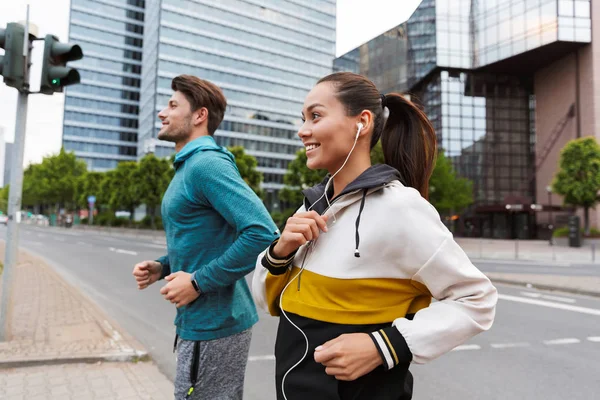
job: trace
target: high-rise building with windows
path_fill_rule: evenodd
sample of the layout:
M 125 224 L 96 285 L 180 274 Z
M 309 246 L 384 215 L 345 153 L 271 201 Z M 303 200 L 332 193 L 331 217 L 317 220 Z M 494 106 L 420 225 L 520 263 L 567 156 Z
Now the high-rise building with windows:
M 278 208 L 277 191 L 282 187 L 287 165 L 302 146 L 297 134 L 304 98 L 318 79 L 330 73 L 335 53 L 335 0 L 225 0 L 216 2 L 208 0 L 147 0 L 143 56 L 144 68 L 142 73 L 139 127 L 138 157 L 152 150 L 158 155 L 166 155 L 174 152 L 170 144 L 154 140 L 161 126 L 156 114 L 166 106 L 171 93 L 171 79 L 180 74 L 191 74 L 210 81 L 221 87 L 228 101 L 228 107 L 223 122 L 215 134 L 216 142 L 224 146 L 243 146 L 247 152 L 257 158 L 259 170 L 263 173 L 267 206 Z
M 145 4 L 144 0 L 71 0 L 69 41 L 79 44 L 84 51 L 84 58 L 72 64 L 78 68 L 81 76 L 81 84 L 66 87 L 63 135 L 63 145 L 67 151 L 74 151 L 77 157 L 85 161 L 91 170 L 101 171 L 114 168 L 119 161 L 136 160 L 141 73 L 142 67 L 142 45 L 143 41 Z
M 594 92 L 598 94 L 600 39 L 593 41 L 592 25 L 600 20 L 600 9 L 592 9 L 590 0 L 423 0 L 411 17 L 404 23 L 334 61 L 334 69 L 356 71 L 370 77 L 385 93 L 391 86 L 385 74 L 392 70 L 397 89 L 408 94 L 422 105 L 436 129 L 439 145 L 450 159 L 459 175 L 469 178 L 473 183 L 474 204 L 461 216 L 457 233 L 497 238 L 530 238 L 548 235 L 548 225 L 558 225 L 566 211 L 559 196 L 546 191 L 556 172 L 560 149 L 571 139 L 587 135 L 596 135 L 600 121 L 600 108 Z M 398 48 L 394 58 L 384 50 L 384 46 Z
M 172 144 L 156 141 L 160 125 L 156 114 L 166 105 L 171 92 L 171 79 L 180 74 L 191 74 L 213 82 L 222 88 L 228 100 L 228 107 L 224 120 L 215 136 L 218 143 L 224 146 L 243 146 L 247 152 L 257 158 L 259 169 L 263 174 L 267 206 L 278 207 L 277 192 L 282 186 L 287 165 L 302 146 L 297 134 L 304 97 L 318 79 L 330 73 L 335 52 L 336 0 L 221 0 L 71 0 L 70 41 L 81 44 L 86 57 L 75 63 L 82 75 L 82 84 L 69 87 L 66 91 L 63 144 L 96 171 L 114 168 L 119 161 L 136 159 L 151 151 L 162 157 L 174 152 Z

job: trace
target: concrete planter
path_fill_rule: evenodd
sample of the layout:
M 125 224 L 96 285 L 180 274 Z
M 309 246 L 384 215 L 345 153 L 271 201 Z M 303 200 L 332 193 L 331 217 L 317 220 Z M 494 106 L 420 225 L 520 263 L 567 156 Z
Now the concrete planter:
M 583 246 L 590 246 L 595 245 L 596 247 L 600 249 L 600 238 L 583 238 L 582 243 Z M 568 247 L 569 245 L 569 241 L 568 237 L 560 237 L 556 238 L 553 238 L 554 245 L 559 246 Z

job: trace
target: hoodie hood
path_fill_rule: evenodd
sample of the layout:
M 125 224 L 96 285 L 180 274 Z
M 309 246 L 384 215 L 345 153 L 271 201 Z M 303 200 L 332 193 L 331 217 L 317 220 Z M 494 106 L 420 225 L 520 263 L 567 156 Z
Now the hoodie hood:
M 336 198 L 355 191 L 363 191 L 358 214 L 355 221 L 355 249 L 354 253 L 355 257 L 360 257 L 359 244 L 360 246 L 360 234 L 359 230 L 360 226 L 361 216 L 365 206 L 365 201 L 369 190 L 375 188 L 383 186 L 392 181 L 397 180 L 404 183 L 399 171 L 386 164 L 376 164 L 366 170 L 347 186 Z M 331 199 L 334 190 L 332 185 L 328 191 L 327 196 L 323 196 L 327 182 L 330 178 L 329 173 L 321 183 L 313 187 L 303 191 L 305 198 L 305 210 L 311 209 L 322 215 L 326 210 L 328 206 L 326 197 Z M 329 203 L 331 203 L 336 199 L 332 199 Z M 333 216 L 335 223 L 335 212 Z
M 195 154 L 202 151 L 215 151 L 220 152 L 227 155 L 235 163 L 235 158 L 232 153 L 225 148 L 216 144 L 215 139 L 211 136 L 202 136 L 195 139 L 188 143 L 177 153 L 175 157 L 174 164 L 175 170 L 179 167 L 189 158 Z
M 386 164 L 376 164 L 366 170 L 353 181 L 349 184 L 344 189 L 337 197 L 339 197 L 345 194 L 359 190 L 366 190 L 384 185 L 394 180 L 398 180 L 404 184 L 404 182 L 399 172 L 394 168 Z M 305 208 L 309 209 L 312 205 L 312 209 L 321 214 L 327 209 L 328 205 L 323 193 L 330 177 L 329 173 L 322 182 L 310 188 L 303 190 L 305 198 Z M 334 190 L 333 185 L 330 185 L 327 195 L 331 200 Z M 314 204 L 317 200 L 318 204 Z

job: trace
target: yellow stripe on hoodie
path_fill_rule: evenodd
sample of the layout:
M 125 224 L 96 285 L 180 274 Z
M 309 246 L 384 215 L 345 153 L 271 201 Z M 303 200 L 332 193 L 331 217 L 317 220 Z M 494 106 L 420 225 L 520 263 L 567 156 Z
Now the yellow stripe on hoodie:
M 354 279 L 341 279 L 324 276 L 304 269 L 301 276 L 299 286 L 297 277 L 283 294 L 283 307 L 286 311 L 305 317 L 325 322 L 341 324 L 372 324 L 390 322 L 399 317 L 415 313 L 419 310 L 429 306 L 431 299 L 431 295 L 423 284 L 407 279 L 374 278 Z M 279 295 L 286 284 L 298 274 L 300 270 L 297 266 L 285 274 L 276 276 L 269 274 L 266 282 L 269 310 L 272 315 L 279 315 Z

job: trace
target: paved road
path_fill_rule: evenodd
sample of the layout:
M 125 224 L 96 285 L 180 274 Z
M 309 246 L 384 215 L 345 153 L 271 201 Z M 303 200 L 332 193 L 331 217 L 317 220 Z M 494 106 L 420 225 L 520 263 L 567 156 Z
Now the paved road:
M 426 366 L 412 366 L 415 377 L 415 400 L 426 400 L 440 398 L 451 400 L 488 399 L 596 399 L 600 380 L 597 366 L 600 359 L 600 299 L 552 293 L 499 285 L 501 295 L 495 324 L 492 330 L 475 338 L 463 346 Z M 131 274 L 132 265 L 139 260 L 158 257 L 166 251 L 163 244 L 149 240 L 104 236 L 87 232 L 46 228 L 24 227 L 21 232 L 22 246 L 44 257 L 70 281 L 82 289 L 125 329 L 143 343 L 166 375 L 173 378 L 174 360 L 171 351 L 174 329 L 172 323 L 174 307 L 163 300 L 158 293 L 160 285 L 141 292 L 136 289 Z M 273 367 L 272 352 L 277 320 L 264 315 L 255 327 L 246 381 L 246 400 L 274 400 Z M 550 271 L 581 275 L 597 273 L 597 269 L 589 266 L 557 267 L 513 265 L 495 262 L 478 264 L 484 270 L 520 271 L 528 273 Z M 0 226 L 0 238 L 5 238 L 5 228 Z

